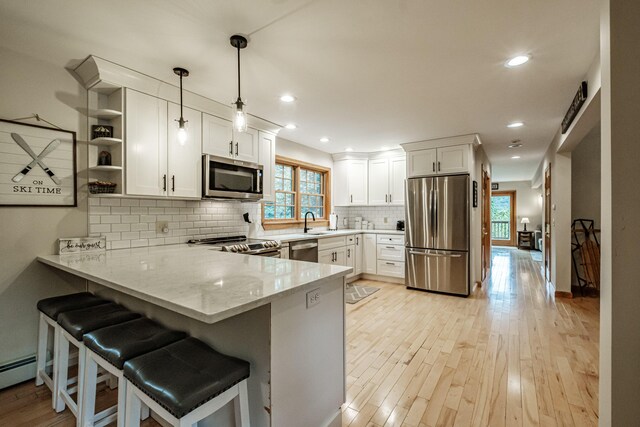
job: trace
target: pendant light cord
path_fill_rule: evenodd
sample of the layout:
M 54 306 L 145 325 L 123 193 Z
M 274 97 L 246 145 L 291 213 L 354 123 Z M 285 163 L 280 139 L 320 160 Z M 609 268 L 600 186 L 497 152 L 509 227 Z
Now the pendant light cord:
M 181 111 L 180 114 L 180 118 L 183 122 L 184 121 L 183 116 L 183 81 L 182 83 L 183 78 L 183 74 L 181 71 L 180 76 L 180 107 Z
M 241 90 L 240 83 L 241 85 L 240 78 L 240 46 L 238 43 L 237 52 L 238 72 L 238 101 L 241 101 Z

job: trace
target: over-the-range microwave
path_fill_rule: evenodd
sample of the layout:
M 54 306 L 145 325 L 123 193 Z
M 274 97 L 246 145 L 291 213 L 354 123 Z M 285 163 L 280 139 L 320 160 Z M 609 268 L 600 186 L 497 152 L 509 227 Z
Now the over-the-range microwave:
M 203 198 L 237 199 L 244 201 L 255 201 L 263 199 L 263 166 L 255 163 L 247 162 L 208 154 L 204 154 L 202 159 L 203 169 L 202 178 L 203 176 Z

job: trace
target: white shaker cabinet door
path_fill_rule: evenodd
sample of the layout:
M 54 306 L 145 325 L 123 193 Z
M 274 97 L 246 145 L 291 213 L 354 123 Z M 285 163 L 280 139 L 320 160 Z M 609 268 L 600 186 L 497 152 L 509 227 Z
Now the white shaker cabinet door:
M 404 188 L 406 175 L 406 156 L 396 157 L 389 159 L 389 204 L 398 205 L 404 205 L 404 198 L 405 192 Z
M 414 177 L 434 175 L 437 173 L 437 156 L 436 149 L 424 149 L 426 150 L 411 151 L 407 153 L 407 177 Z
M 385 158 L 383 159 L 373 159 L 368 162 L 369 179 L 368 186 L 368 205 L 383 205 L 388 203 L 389 195 L 389 160 Z
M 363 254 L 363 246 L 364 248 L 363 234 L 357 234 L 355 237 L 355 274 L 361 274 L 363 271 L 363 261 L 364 263 Z
M 259 141 L 258 132 L 256 129 L 249 128 L 244 132 L 238 133 L 234 131 L 233 154 L 234 158 L 244 161 L 254 163 L 258 163 L 259 151 Z
M 356 246 L 357 245 L 354 244 L 346 246 L 346 261 L 345 265 L 352 268 L 354 270 L 349 274 L 347 276 L 348 278 L 352 277 L 357 274 L 356 271 Z
M 126 193 L 130 195 L 155 196 L 163 196 L 167 194 L 167 101 L 132 90 L 127 89 L 125 94 L 126 134 Z
M 377 274 L 377 251 L 376 234 L 364 234 L 364 246 L 363 250 L 364 254 L 363 273 L 373 274 Z
M 187 141 L 183 144 L 178 141 L 178 124 L 175 120 L 180 117 L 180 105 L 169 102 L 168 109 L 168 130 L 167 134 L 168 146 L 168 195 L 178 197 L 201 197 L 201 173 L 202 169 L 201 140 L 202 136 L 201 123 L 202 113 L 189 108 L 183 108 L 183 116 L 187 123 Z
M 368 160 L 350 160 L 349 163 L 348 177 L 349 199 L 351 205 L 366 205 L 367 202 Z
M 350 199 L 348 182 L 349 172 L 349 160 L 342 160 L 340 161 L 335 161 L 333 167 L 332 185 L 333 187 L 333 202 L 335 206 L 348 206 L 350 203 Z
M 232 122 L 203 112 L 202 117 L 202 153 L 209 154 L 225 157 L 233 157 L 234 152 Z
M 468 168 L 469 146 L 468 144 L 466 145 L 461 145 L 438 148 L 437 151 L 438 162 L 437 167 L 438 174 L 462 173 L 469 172 Z
M 275 164 L 276 136 L 273 134 L 267 132 L 259 131 L 259 145 L 258 150 L 259 156 L 258 163 L 263 165 L 263 200 L 273 202 L 275 198 L 274 186 Z

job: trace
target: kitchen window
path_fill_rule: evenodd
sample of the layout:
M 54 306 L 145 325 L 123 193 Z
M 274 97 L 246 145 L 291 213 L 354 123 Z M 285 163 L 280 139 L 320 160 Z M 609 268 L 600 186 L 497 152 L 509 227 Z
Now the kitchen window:
M 291 228 L 296 227 L 303 223 L 305 213 L 309 211 L 315 215 L 315 225 L 328 225 L 328 211 L 330 207 L 330 192 L 326 190 L 330 187 L 330 169 L 292 159 L 277 156 L 276 161 L 274 181 L 275 201 L 263 203 L 263 224 L 266 229 Z

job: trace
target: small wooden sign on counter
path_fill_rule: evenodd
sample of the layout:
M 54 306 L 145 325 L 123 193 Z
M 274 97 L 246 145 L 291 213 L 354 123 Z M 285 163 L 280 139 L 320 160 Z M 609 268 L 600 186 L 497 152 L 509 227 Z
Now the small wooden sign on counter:
M 106 250 L 106 237 L 102 236 L 96 237 L 84 237 L 62 238 L 58 239 L 59 249 L 58 254 L 62 255 L 63 254 L 80 253 L 104 251 Z

